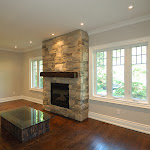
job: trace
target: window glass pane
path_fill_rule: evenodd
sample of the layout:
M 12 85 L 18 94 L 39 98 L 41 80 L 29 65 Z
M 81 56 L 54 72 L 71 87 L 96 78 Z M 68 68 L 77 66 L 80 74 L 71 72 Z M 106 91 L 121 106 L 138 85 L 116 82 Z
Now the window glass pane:
M 132 56 L 132 64 L 136 64 L 136 56 Z
M 117 57 L 120 57 L 120 50 L 117 50 Z
M 142 55 L 142 63 L 145 64 L 146 62 L 146 55 Z
M 120 61 L 121 61 L 119 56 L 117 59 L 117 65 L 120 65 Z
M 39 69 L 41 73 L 43 70 L 43 60 L 40 60 L 39 63 Z
M 142 54 L 146 54 L 146 46 L 142 46 Z
M 103 65 L 104 65 L 104 59 L 100 59 L 100 64 Z
M 117 65 L 117 60 L 115 56 L 113 59 L 113 65 Z
M 104 52 L 103 56 L 104 54 L 104 58 L 108 57 L 106 56 L 106 52 Z
M 104 66 L 106 66 L 106 59 L 104 59 Z
M 40 72 L 43 72 L 43 60 L 40 60 L 39 63 L 39 88 L 43 88 L 43 78 L 44 77 L 40 76 Z
M 117 65 L 115 65 L 113 64 L 112 68 L 113 84 L 113 90 L 112 88 L 113 92 L 113 96 L 120 97 L 124 97 L 124 64 L 123 66 L 124 62 L 124 58 L 123 56 L 121 57 L 119 56 L 120 50 L 117 50 L 117 55 L 118 53 L 117 57 L 118 57 L 117 60 Z M 121 52 L 122 53 L 124 54 L 124 49 L 122 49 Z M 116 58 L 113 58 L 113 63 L 115 59 Z
M 37 82 L 37 61 L 33 61 L 32 75 L 32 85 L 34 88 L 38 87 Z
M 124 49 L 121 49 L 121 56 L 124 56 Z
M 121 65 L 124 65 L 124 57 L 121 57 Z
M 140 55 L 138 56 L 137 57 L 137 64 L 141 64 L 141 55 Z
M 96 89 L 97 87 L 96 93 L 101 95 L 105 95 L 107 94 L 106 79 L 106 60 L 107 60 L 106 52 L 97 52 L 96 56 L 97 64 L 96 62 L 97 77 L 97 85 Z M 105 57 L 106 59 L 104 59 L 104 55 Z
M 137 55 L 141 55 L 141 47 L 137 47 Z
M 133 47 L 132 50 L 132 55 L 137 55 L 136 52 L 136 47 Z
M 146 64 L 143 64 L 142 63 L 143 62 L 147 63 L 146 62 L 146 55 L 143 55 L 139 52 L 137 53 L 141 55 L 137 56 L 137 62 L 135 63 L 133 63 L 133 60 L 135 56 L 132 55 L 132 97 L 136 99 L 142 100 L 146 100 Z M 141 51 L 141 47 L 137 47 L 137 50 L 140 51 Z M 142 59 L 142 62 L 141 61 L 141 57 Z M 132 50 L 133 52 L 133 49 Z M 142 50 L 143 52 L 143 49 Z
M 116 50 L 114 50 L 113 53 L 113 57 L 117 57 L 116 52 Z

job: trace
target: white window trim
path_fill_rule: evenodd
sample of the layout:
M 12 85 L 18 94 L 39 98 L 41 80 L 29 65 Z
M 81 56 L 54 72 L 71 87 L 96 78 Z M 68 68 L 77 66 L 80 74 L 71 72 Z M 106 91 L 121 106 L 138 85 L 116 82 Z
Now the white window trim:
M 33 88 L 31 87 L 32 83 L 31 77 L 32 79 L 31 75 L 32 77 L 32 73 L 31 68 L 32 70 L 31 66 L 31 62 L 34 60 L 41 60 L 42 58 L 42 56 L 38 56 L 40 57 L 34 57 L 29 59 L 29 90 L 32 91 L 43 92 L 43 88 Z M 38 82 L 39 82 L 39 81 L 38 80 Z
M 112 49 L 117 48 L 126 48 L 130 46 L 130 45 L 134 46 L 135 45 L 137 46 L 138 44 L 136 43 L 140 43 L 140 45 L 143 43 L 148 43 L 147 50 L 147 58 L 150 58 L 150 37 L 144 37 L 142 38 L 141 38 L 130 40 L 113 43 L 107 44 L 105 45 L 93 46 L 89 48 L 89 56 L 92 56 L 90 57 L 89 58 L 89 99 L 95 101 L 99 101 L 109 103 L 117 104 L 121 105 L 125 105 L 130 106 L 143 108 L 150 109 L 150 92 L 148 92 L 150 87 L 149 83 L 150 81 L 150 59 L 147 59 L 147 102 L 136 101 L 133 99 L 129 99 L 128 95 L 125 95 L 125 98 L 120 98 L 112 97 L 110 90 L 109 90 L 111 87 L 108 89 L 109 95 L 108 93 L 107 97 L 97 95 L 94 93 L 96 86 L 95 87 L 96 82 L 94 79 L 95 73 L 96 75 L 95 68 L 96 70 L 95 60 L 96 52 L 99 50 L 107 50 L 108 53 L 108 49 L 114 50 Z M 109 81 L 113 79 L 109 77 L 109 79 L 107 78 L 108 85 L 111 81 Z M 128 87 L 130 86 L 132 85 L 128 85 Z M 125 89 L 126 91 L 129 89 Z M 111 83 L 109 86 L 112 85 Z M 127 48 L 125 51 L 126 52 Z M 129 62 L 129 57 L 128 60 Z M 126 67 L 125 69 L 127 70 Z M 126 80 L 127 76 L 125 79 Z

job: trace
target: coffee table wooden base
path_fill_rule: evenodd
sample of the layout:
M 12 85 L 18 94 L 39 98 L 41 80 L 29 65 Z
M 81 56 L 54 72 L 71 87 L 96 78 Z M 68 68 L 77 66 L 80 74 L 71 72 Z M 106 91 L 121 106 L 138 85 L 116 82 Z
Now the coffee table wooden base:
M 19 141 L 24 142 L 28 141 L 36 137 L 49 131 L 50 130 L 49 125 L 49 121 L 51 120 L 47 120 L 38 124 L 32 126 L 24 129 L 22 130 L 13 124 L 2 117 L 1 118 L 1 127 L 6 130 L 11 134 L 16 137 Z

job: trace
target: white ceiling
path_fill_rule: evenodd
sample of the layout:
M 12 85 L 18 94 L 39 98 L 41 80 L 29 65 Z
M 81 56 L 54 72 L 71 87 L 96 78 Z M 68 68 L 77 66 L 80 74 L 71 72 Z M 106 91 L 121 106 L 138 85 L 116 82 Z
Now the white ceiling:
M 150 0 L 0 0 L 0 49 L 15 50 L 22 52 L 26 50 L 30 50 L 41 45 L 42 41 L 46 39 L 52 38 L 52 33 L 55 33 L 55 37 L 56 36 L 78 29 L 82 29 L 89 32 L 98 28 L 102 28 L 128 20 L 148 15 L 150 14 Z M 128 6 L 132 4 L 134 6 L 132 10 L 128 10 Z M 84 26 L 79 25 L 82 22 L 84 22 Z M 29 42 L 30 40 L 34 42 L 31 45 Z M 17 45 L 17 49 L 14 49 L 15 45 Z

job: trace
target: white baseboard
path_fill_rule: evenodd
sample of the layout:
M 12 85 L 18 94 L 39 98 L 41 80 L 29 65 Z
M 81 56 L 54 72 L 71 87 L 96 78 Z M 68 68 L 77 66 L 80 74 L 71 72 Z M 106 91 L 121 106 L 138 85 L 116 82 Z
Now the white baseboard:
M 34 98 L 25 96 L 14 96 L 12 97 L 0 98 L 0 103 L 5 102 L 17 100 L 23 99 L 29 101 L 34 102 L 39 104 L 43 104 L 43 100 L 41 99 Z
M 12 97 L 0 98 L 0 103 L 11 101 L 18 100 L 20 99 L 20 96 L 14 96 Z
M 93 112 L 89 112 L 88 117 L 96 120 L 104 122 L 115 125 L 129 129 L 140 132 L 148 134 L 150 134 L 150 127 L 149 125 L 141 124 L 139 123 L 126 120 L 113 117 L 97 113 Z
M 20 96 L 20 99 L 22 99 L 36 103 L 41 104 L 43 104 L 43 100 L 41 99 L 34 98 L 26 96 Z

